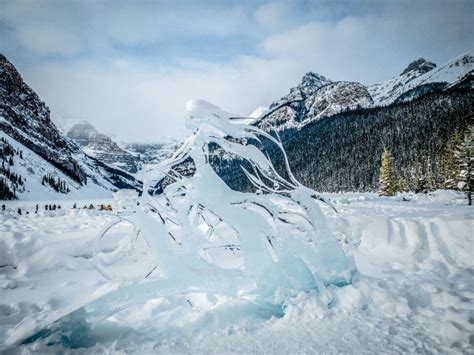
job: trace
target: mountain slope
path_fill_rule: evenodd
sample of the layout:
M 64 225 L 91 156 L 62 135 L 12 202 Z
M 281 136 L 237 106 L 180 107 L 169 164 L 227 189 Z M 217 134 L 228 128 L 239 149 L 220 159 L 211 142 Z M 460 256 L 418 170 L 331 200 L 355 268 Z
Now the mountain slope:
M 380 106 L 388 105 L 398 100 L 403 101 L 425 94 L 433 89 L 443 89 L 455 85 L 460 82 L 473 72 L 474 68 L 474 50 L 452 60 L 446 64 L 438 68 L 432 63 L 421 58 L 411 63 L 398 77 L 392 78 L 382 83 L 368 86 L 368 89 L 374 101 L 375 105 Z M 411 94 L 405 95 L 410 92 Z
M 38 164 L 47 167 L 43 170 L 49 172 L 48 181 L 61 181 L 67 185 L 63 190 L 75 188 L 81 190 L 87 185 L 94 184 L 99 190 L 109 191 L 121 187 L 140 189 L 141 183 L 126 173 L 108 166 L 88 156 L 75 144 L 63 136 L 51 120 L 49 109 L 33 90 L 26 85 L 18 71 L 4 56 L 0 54 L 0 130 L 3 134 L 5 145 L 15 145 L 16 149 L 28 152 L 29 161 L 25 157 L 6 155 L 2 148 L 2 162 L 12 159 L 14 164 L 3 164 L 0 176 L 3 185 L 16 184 L 12 179 L 12 173 L 19 174 L 23 172 L 26 185 L 21 189 L 17 186 L 20 198 L 27 198 L 26 192 L 38 184 L 41 184 L 44 178 L 30 172 L 38 168 Z M 40 159 L 44 160 L 44 164 L 40 163 Z M 61 192 L 55 193 L 60 197 Z M 20 160 L 24 160 L 21 165 Z
M 260 116 L 257 125 L 265 129 L 271 129 L 282 130 L 292 128 L 300 128 L 313 121 L 347 110 L 370 107 L 374 104 L 371 97 L 365 86 L 358 83 L 344 82 L 333 82 L 321 75 L 312 73 L 307 73 L 303 78 L 301 83 L 296 87 L 291 89 L 289 94 L 272 104 L 266 112 Z
M 376 107 L 343 112 L 311 122 L 301 128 L 288 129 L 280 132 L 280 137 L 287 153 L 289 162 L 294 174 L 300 182 L 319 191 L 326 192 L 351 191 L 377 191 L 381 154 L 385 146 L 391 151 L 397 176 L 404 179 L 409 189 L 414 190 L 416 178 L 431 177 L 435 188 L 441 187 L 443 176 L 442 155 L 446 143 L 455 131 L 461 132 L 474 122 L 474 91 L 472 87 L 474 80 L 470 79 L 447 90 L 436 91 L 406 102 L 395 103 L 386 107 Z M 231 187 L 238 190 L 254 190 L 240 167 L 241 161 L 217 159 L 212 164 L 218 172 Z M 281 174 L 285 176 L 283 160 L 275 146 L 264 141 L 267 150 Z M 244 165 L 248 169 L 252 168 Z
M 396 102 L 407 101 L 434 91 L 447 89 L 464 81 L 474 75 L 474 50 L 452 60 L 439 68 L 433 63 L 422 58 L 417 59 L 408 65 L 398 77 L 392 78 L 382 83 L 365 86 L 359 83 L 341 82 L 334 82 L 319 74 L 309 73 L 305 75 L 299 85 L 291 89 L 289 94 L 271 104 L 268 110 L 258 112 L 255 118 L 247 120 L 249 124 L 255 124 L 267 130 L 275 129 L 279 131 L 295 128 L 300 129 L 311 122 L 342 112 L 362 108 L 369 108 L 373 106 L 386 106 Z
M 107 164 L 124 170 L 130 173 L 135 173 L 139 170 L 140 166 L 138 158 L 122 148 L 108 136 L 97 131 L 93 125 L 86 121 L 82 121 L 73 125 L 67 132 L 67 137 L 71 139 L 83 148 L 82 149 L 89 155 Z

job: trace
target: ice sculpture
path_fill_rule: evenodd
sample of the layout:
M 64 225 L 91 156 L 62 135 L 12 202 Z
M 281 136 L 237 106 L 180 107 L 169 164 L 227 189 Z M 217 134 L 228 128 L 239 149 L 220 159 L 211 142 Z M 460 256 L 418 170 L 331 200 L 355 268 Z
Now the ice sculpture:
M 27 341 L 62 330 L 71 342 L 83 335 L 85 323 L 90 326 L 118 311 L 151 298 L 195 292 L 204 292 L 226 295 L 230 297 L 246 297 L 266 307 L 277 307 L 295 292 L 314 290 L 320 291 L 329 285 L 342 286 L 351 282 L 355 269 L 353 263 L 330 233 L 321 206 L 331 204 L 314 191 L 300 184 L 292 174 L 284 149 L 279 138 L 245 123 L 206 101 L 194 100 L 187 104 L 187 123 L 193 133 L 169 160 L 159 166 L 160 177 L 164 172 L 172 181 L 158 197 L 149 195 L 146 186 L 135 210 L 118 216 L 136 225 L 137 233 L 133 238 L 144 238 L 153 256 L 153 272 L 145 273 L 142 280 L 119 288 L 83 305 L 45 326 Z M 209 162 L 211 144 L 247 163 L 251 170 L 242 166 L 247 177 L 256 189 L 258 193 L 247 193 L 231 190 L 219 176 Z M 280 148 L 286 168 L 286 179 L 276 170 L 270 159 L 258 146 L 263 138 Z M 189 177 L 182 176 L 174 167 L 190 159 L 195 163 L 195 173 Z M 106 278 L 116 279 L 121 277 L 108 271 L 107 267 L 98 262 L 98 268 Z M 109 226 L 99 236 L 97 242 L 104 236 Z

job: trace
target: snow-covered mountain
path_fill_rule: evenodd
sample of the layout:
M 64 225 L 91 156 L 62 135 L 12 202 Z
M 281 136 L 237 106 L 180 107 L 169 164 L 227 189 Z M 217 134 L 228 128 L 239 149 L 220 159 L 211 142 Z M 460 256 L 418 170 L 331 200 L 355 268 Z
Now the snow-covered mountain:
M 67 137 L 71 139 L 82 147 L 83 151 L 87 154 L 105 163 L 124 170 L 131 173 L 136 173 L 140 168 L 140 164 L 138 161 L 138 157 L 123 149 L 119 145 L 106 135 L 97 131 L 93 125 L 87 121 L 82 121 L 73 125 L 67 132 Z
M 358 108 L 367 108 L 373 106 L 373 101 L 366 87 L 359 83 L 347 82 L 333 82 L 320 74 L 308 73 L 303 77 L 301 84 L 291 89 L 289 94 L 284 96 L 278 101 L 272 103 L 267 111 L 259 117 L 258 125 L 263 128 L 267 129 L 271 127 L 280 130 L 291 128 L 300 128 L 311 122 L 346 110 L 350 110 Z
M 397 101 L 405 101 L 432 91 L 435 89 L 444 89 L 465 80 L 468 76 L 473 75 L 474 65 L 474 50 L 452 60 L 439 68 L 433 63 L 422 58 L 410 63 L 406 69 L 397 77 L 392 78 L 382 83 L 370 85 L 368 89 L 373 99 L 376 106 L 385 106 Z
M 301 128 L 313 121 L 345 111 L 376 106 L 386 106 L 396 102 L 406 101 L 426 94 L 435 90 L 443 90 L 465 81 L 474 75 L 474 52 L 472 51 L 452 60 L 439 68 L 433 63 L 422 58 L 417 59 L 408 65 L 398 77 L 392 78 L 382 83 L 365 86 L 359 83 L 339 81 L 333 82 L 322 75 L 309 72 L 305 75 L 299 85 L 291 89 L 289 93 L 279 100 L 272 103 L 267 111 L 259 112 L 253 116 L 252 124 L 256 123 L 261 127 L 266 129 L 273 128 L 281 131 L 290 128 Z
M 85 154 L 80 147 L 62 135 L 50 118 L 50 112 L 47 106 L 29 86 L 25 84 L 19 72 L 4 56 L 0 54 L 0 131 L 2 139 L 1 150 L 2 165 L 0 169 L 0 191 L 12 193 L 22 199 L 59 198 L 67 194 L 71 194 L 83 197 L 102 195 L 109 195 L 111 190 L 121 187 L 140 189 L 141 183 L 127 173 L 109 166 Z
M 169 140 L 163 140 L 159 142 L 127 142 L 119 143 L 122 147 L 133 154 L 138 160 L 140 164 L 140 169 L 134 176 L 141 180 L 145 179 L 160 173 L 156 172 L 157 165 L 163 161 L 171 157 L 181 143 L 170 138 Z M 149 172 L 153 171 L 153 173 Z
M 180 143 L 177 141 L 169 139 L 171 140 L 165 140 L 158 142 L 123 142 L 119 144 L 128 151 L 137 156 L 141 164 L 145 165 L 150 164 L 157 164 L 162 161 L 170 157 L 178 147 Z

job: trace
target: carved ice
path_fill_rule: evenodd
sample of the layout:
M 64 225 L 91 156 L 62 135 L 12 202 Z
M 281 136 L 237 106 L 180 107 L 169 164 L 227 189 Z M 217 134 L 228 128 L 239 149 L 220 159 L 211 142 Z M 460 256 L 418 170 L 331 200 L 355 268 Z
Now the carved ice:
M 145 240 L 152 254 L 158 276 L 147 273 L 141 282 L 119 288 L 83 305 L 43 328 L 27 342 L 61 329 L 71 339 L 87 324 L 93 324 L 126 307 L 157 297 L 195 292 L 215 293 L 235 297 L 247 297 L 262 305 L 279 305 L 296 292 L 313 290 L 320 291 L 329 285 L 343 286 L 351 282 L 355 269 L 354 264 L 331 234 L 321 208 L 325 204 L 332 207 L 321 195 L 299 183 L 291 172 L 286 155 L 278 135 L 273 136 L 253 126 L 242 124 L 230 114 L 211 104 L 201 100 L 194 100 L 188 103 L 187 123 L 193 133 L 170 159 L 161 164 L 160 171 L 173 181 L 160 196 L 150 196 L 145 188 L 135 212 L 117 216 L 134 224 L 139 237 Z M 256 189 L 258 193 L 246 193 L 232 190 L 219 176 L 209 163 L 210 143 L 247 163 L 251 170 L 242 167 L 247 177 Z M 270 159 L 258 146 L 263 138 L 280 148 L 286 167 L 286 179 L 275 169 Z M 193 160 L 196 170 L 189 178 L 183 176 L 174 168 L 189 159 Z M 98 269 L 106 277 L 114 280 L 117 276 L 109 272 L 105 266 L 98 262 Z M 118 193 L 117 197 L 122 196 L 129 203 L 129 194 Z M 107 230 L 98 236 L 98 243 Z

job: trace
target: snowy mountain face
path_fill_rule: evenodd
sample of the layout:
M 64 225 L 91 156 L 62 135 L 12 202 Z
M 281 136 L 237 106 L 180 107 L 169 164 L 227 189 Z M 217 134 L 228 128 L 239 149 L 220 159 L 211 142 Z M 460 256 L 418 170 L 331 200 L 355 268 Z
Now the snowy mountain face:
M 82 121 L 75 124 L 66 131 L 66 136 L 80 146 L 83 147 L 87 146 L 89 144 L 92 135 L 99 133 L 92 124 L 87 121 Z
M 309 73 L 305 75 L 299 85 L 291 89 L 288 94 L 271 104 L 268 110 L 252 115 L 254 121 L 248 122 L 266 129 L 275 129 L 279 131 L 294 128 L 300 129 L 309 123 L 338 113 L 361 108 L 369 108 L 375 106 L 386 106 L 396 102 L 404 102 L 437 90 L 444 90 L 467 80 L 474 75 L 474 58 L 473 51 L 454 59 L 441 67 L 423 58 L 419 58 L 408 65 L 399 76 L 388 80 L 382 83 L 365 86 L 359 83 L 343 82 L 334 82 L 319 74 Z
M 50 111 L 46 105 L 31 88 L 26 85 L 18 71 L 4 56 L 0 54 L 0 131 L 2 139 L 1 154 L 2 164 L 0 174 L 0 191 L 4 191 L 0 199 L 7 198 L 7 190 L 18 198 L 26 199 L 53 198 L 72 193 L 79 195 L 86 192 L 108 194 L 118 187 L 140 188 L 140 183 L 131 176 L 122 171 L 115 169 L 88 156 L 75 144 L 61 134 L 50 118 Z
M 332 82 L 324 76 L 312 73 L 308 73 L 303 78 L 301 83 L 296 87 L 291 89 L 289 94 L 278 101 L 273 103 L 270 107 L 264 114 L 260 116 L 259 126 L 266 129 L 275 128 L 273 129 L 282 130 L 292 128 L 301 128 L 310 122 L 344 111 L 359 108 L 367 108 L 373 106 L 373 101 L 365 86 L 358 83 L 344 82 Z
M 67 133 L 67 137 L 71 139 L 83 148 L 83 150 L 89 155 L 105 163 L 124 170 L 131 173 L 136 173 L 140 167 L 137 157 L 122 148 L 108 136 L 97 131 L 93 125 L 86 121 L 82 121 L 72 126 Z
M 133 142 L 121 143 L 122 147 L 133 154 L 140 163 L 141 170 L 146 170 L 150 168 L 164 160 L 169 158 L 176 150 L 179 145 L 178 141 L 171 141 L 167 142 L 145 143 Z
M 349 110 L 311 121 L 302 121 L 305 125 L 291 129 L 282 129 L 279 135 L 287 152 L 290 164 L 298 180 L 317 191 L 335 192 L 342 191 L 377 191 L 381 163 L 380 158 L 385 146 L 393 155 L 396 174 L 404 180 L 410 189 L 415 190 L 417 178 L 421 176 L 430 176 L 434 187 L 441 188 L 444 180 L 443 153 L 448 141 L 455 132 L 464 132 L 472 122 L 474 115 L 474 78 L 471 73 L 456 84 L 440 90 L 427 90 L 421 95 L 414 95 L 411 100 L 400 100 L 396 104 L 359 110 Z M 251 186 L 245 183 L 245 175 L 240 167 L 240 162 L 235 163 L 223 161 L 218 164 L 218 172 L 225 177 L 225 181 L 234 189 L 250 190 Z M 317 117 L 318 112 L 324 112 L 317 101 L 307 100 L 312 117 Z M 284 128 L 288 121 L 292 123 L 292 117 L 286 116 L 282 112 L 280 126 Z M 274 164 L 277 169 L 285 167 L 284 161 L 280 159 Z M 334 83 L 319 89 L 318 92 L 323 92 Z M 269 151 L 270 155 L 280 156 L 278 151 Z M 294 115 L 292 107 L 284 108 Z M 323 96 L 314 95 L 312 99 Z
M 368 86 L 368 89 L 373 99 L 376 106 L 385 106 L 397 101 L 399 102 L 409 100 L 437 89 L 444 89 L 457 84 L 464 80 L 469 76 L 473 75 L 474 67 L 474 51 L 472 51 L 455 59 L 440 67 L 433 63 L 421 58 L 409 64 L 407 68 L 397 77 L 392 78 L 382 83 Z

